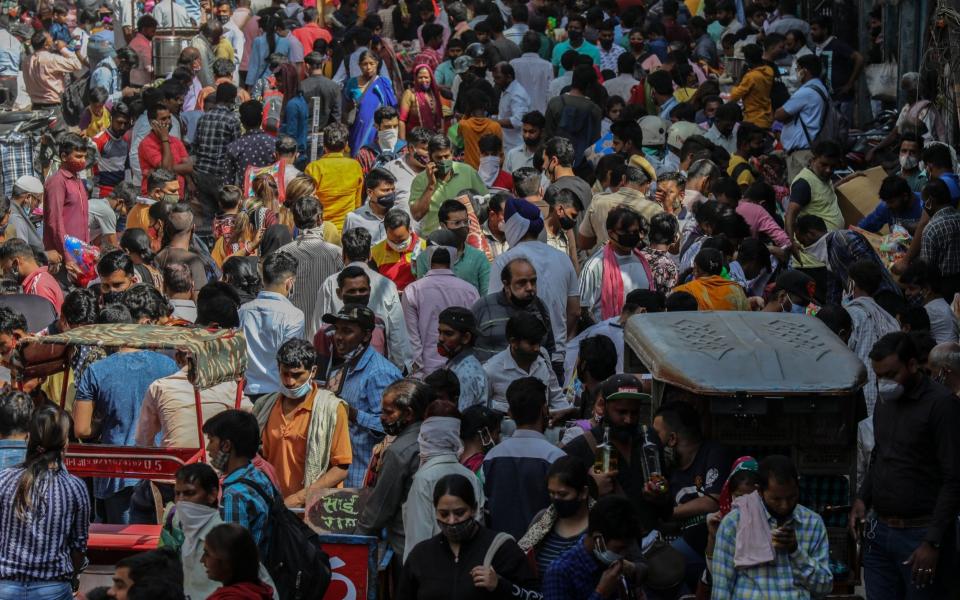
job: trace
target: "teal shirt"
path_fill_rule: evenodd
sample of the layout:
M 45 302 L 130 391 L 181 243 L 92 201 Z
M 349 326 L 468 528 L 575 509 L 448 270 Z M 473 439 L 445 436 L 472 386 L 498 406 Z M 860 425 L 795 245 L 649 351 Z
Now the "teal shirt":
M 572 49 L 582 55 L 586 55 L 592 58 L 594 65 L 600 65 L 601 59 L 599 49 L 594 45 L 584 40 L 579 48 L 572 48 L 570 44 L 569 39 L 556 45 L 553 50 L 552 59 L 552 63 L 558 70 L 558 75 L 563 75 L 565 71 L 561 65 L 560 61 L 563 54 Z
M 438 85 L 445 87 L 452 87 L 456 74 L 453 68 L 453 62 L 450 60 L 444 60 L 436 69 L 434 75 Z
M 485 253 L 469 245 L 465 245 L 464 253 L 454 265 L 452 270 L 457 277 L 473 285 L 478 291 L 481 297 L 486 296 L 489 280 L 490 264 L 486 257 Z M 429 269 L 426 258 L 428 253 L 422 251 L 416 261 L 416 278 L 421 279 Z
M 420 220 L 420 235 L 425 238 L 439 227 L 438 216 L 439 207 L 446 200 L 455 199 L 467 190 L 471 190 L 482 195 L 487 193 L 487 189 L 474 168 L 464 163 L 453 161 L 453 175 L 449 181 L 439 182 L 432 195 L 429 207 L 423 219 Z M 426 189 L 427 185 L 427 173 L 423 171 L 415 176 L 411 184 L 409 200 L 411 207 L 418 201 Z

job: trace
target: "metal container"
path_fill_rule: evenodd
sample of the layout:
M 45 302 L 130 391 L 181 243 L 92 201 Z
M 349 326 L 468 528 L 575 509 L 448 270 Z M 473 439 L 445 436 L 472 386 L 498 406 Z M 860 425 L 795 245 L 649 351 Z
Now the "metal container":
M 725 57 L 724 56 L 723 61 L 725 72 L 732 79 L 733 83 L 738 83 L 743 75 L 745 68 L 745 62 L 743 58 Z
M 189 45 L 190 40 L 196 35 L 195 31 L 187 29 L 175 29 L 163 34 L 157 34 L 153 39 L 153 57 L 154 77 L 159 78 L 165 78 L 171 74 L 176 67 L 180 52 Z

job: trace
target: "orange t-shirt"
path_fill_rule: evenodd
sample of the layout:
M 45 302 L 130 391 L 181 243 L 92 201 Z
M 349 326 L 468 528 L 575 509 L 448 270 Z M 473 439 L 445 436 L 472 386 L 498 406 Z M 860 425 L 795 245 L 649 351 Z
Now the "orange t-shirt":
M 464 162 L 475 169 L 479 169 L 480 154 L 478 144 L 481 137 L 488 134 L 493 134 L 502 139 L 502 129 L 500 125 L 492 119 L 479 117 L 469 117 L 459 121 L 459 131 L 464 144 Z
M 307 444 L 307 435 L 315 397 L 318 387 L 313 383 L 313 388 L 305 402 L 297 408 L 289 418 L 283 414 L 282 397 L 278 399 L 270 414 L 262 436 L 264 458 L 274 467 L 282 496 L 287 497 L 304 489 L 305 463 L 308 449 Z M 331 442 L 330 466 L 348 466 L 352 460 L 352 449 L 349 436 L 347 408 L 342 402 L 337 409 L 337 419 Z

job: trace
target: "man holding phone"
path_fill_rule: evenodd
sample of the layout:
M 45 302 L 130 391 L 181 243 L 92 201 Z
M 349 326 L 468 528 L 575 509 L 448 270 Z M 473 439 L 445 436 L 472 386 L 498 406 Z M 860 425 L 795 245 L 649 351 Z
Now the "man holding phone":
M 833 578 L 829 563 L 829 546 L 826 528 L 820 515 L 799 504 L 799 475 L 793 462 L 787 456 L 771 455 L 760 462 L 758 471 L 759 491 L 742 497 L 748 499 L 741 503 L 739 498 L 734 510 L 720 523 L 710 570 L 713 578 L 712 596 L 714 600 L 757 598 L 803 599 L 823 596 L 831 591 Z M 769 544 L 761 543 L 759 535 L 749 535 L 748 553 L 737 547 L 737 537 L 748 535 L 747 531 L 738 531 L 742 522 L 747 527 L 755 527 L 769 532 Z M 761 503 L 756 502 L 756 493 L 760 496 Z

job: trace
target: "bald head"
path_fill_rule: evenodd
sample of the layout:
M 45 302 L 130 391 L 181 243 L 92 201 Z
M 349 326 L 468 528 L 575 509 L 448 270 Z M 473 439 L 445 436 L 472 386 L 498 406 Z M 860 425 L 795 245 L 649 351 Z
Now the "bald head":
M 934 373 L 941 369 L 946 369 L 960 374 L 960 344 L 953 342 L 946 342 L 936 345 L 930 352 L 928 358 L 928 365 Z

